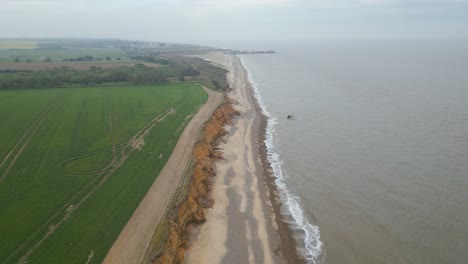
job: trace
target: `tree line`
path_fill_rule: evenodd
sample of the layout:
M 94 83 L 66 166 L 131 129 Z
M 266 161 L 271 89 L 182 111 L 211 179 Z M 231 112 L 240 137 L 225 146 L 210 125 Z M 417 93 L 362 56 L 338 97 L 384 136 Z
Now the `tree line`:
M 69 67 L 63 67 L 39 71 L 25 71 L 5 70 L 0 73 L 0 89 L 16 89 L 33 88 L 54 87 L 80 85 L 93 85 L 107 83 L 123 82 L 129 84 L 155 84 L 167 82 L 169 77 L 177 77 L 181 74 L 179 70 L 164 68 L 148 67 L 142 64 L 137 64 L 132 67 L 124 67 L 105 69 L 98 67 L 91 67 L 87 70 L 76 70 Z
M 83 56 L 74 58 L 66 58 L 62 60 L 65 61 L 100 61 L 107 60 L 105 61 L 110 61 L 113 59 L 109 56 L 105 57 L 106 58 L 95 57 L 88 55 Z M 121 58 L 116 58 L 116 60 L 121 60 Z
M 220 90 L 224 90 L 228 88 L 226 77 L 227 70 L 215 66 L 201 59 L 178 56 L 172 56 L 168 58 L 145 56 L 132 56 L 128 54 L 130 58 L 146 62 L 156 63 L 164 65 L 163 67 L 150 67 L 140 63 L 136 64 L 132 67 L 128 67 L 124 66 L 116 68 L 103 69 L 100 67 L 91 66 L 88 70 L 77 70 L 66 66 L 62 67 L 37 71 L 16 70 L 12 69 L 0 70 L 0 89 L 17 89 L 38 88 L 97 85 L 107 83 L 136 84 L 157 84 L 172 81 L 184 82 L 188 76 L 190 81 L 196 81 L 214 89 Z M 87 60 L 94 59 L 90 56 L 85 56 L 79 59 Z

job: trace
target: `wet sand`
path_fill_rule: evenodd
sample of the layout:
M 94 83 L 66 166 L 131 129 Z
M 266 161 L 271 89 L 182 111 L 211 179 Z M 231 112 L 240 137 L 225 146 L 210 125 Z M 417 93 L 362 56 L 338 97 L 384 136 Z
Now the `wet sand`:
M 208 210 L 205 223 L 194 229 L 186 256 L 185 263 L 299 263 L 303 262 L 297 254 L 295 243 L 288 226 L 282 219 L 279 213 L 280 205 L 269 165 L 266 161 L 266 151 L 263 143 L 266 120 L 261 114 L 252 94 L 246 71 L 237 57 L 220 53 L 214 53 L 201 56 L 225 67 L 229 71 L 228 78 L 232 90 L 228 93 L 228 97 L 238 102 L 234 108 L 242 114 L 228 128 L 229 134 L 224 138 L 225 142 L 220 147 L 223 152 L 223 160 L 216 163 L 216 178 L 213 188 L 212 195 L 215 202 L 212 209 Z

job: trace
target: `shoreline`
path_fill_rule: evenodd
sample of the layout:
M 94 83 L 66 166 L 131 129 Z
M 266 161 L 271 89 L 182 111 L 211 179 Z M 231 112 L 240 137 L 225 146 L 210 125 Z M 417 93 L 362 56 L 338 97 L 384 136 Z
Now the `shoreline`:
M 256 113 L 259 117 L 260 121 L 259 129 L 257 135 L 257 142 L 259 150 L 259 155 L 262 168 L 262 175 L 264 178 L 267 188 L 267 196 L 272 205 L 272 211 L 280 238 L 280 243 L 278 250 L 282 251 L 282 257 L 287 263 L 300 264 L 305 264 L 306 262 L 303 256 L 298 253 L 297 242 L 294 237 L 292 229 L 281 212 L 281 208 L 283 204 L 281 200 L 276 182 L 276 178 L 273 172 L 272 166 L 268 158 L 268 149 L 266 145 L 267 130 L 269 117 L 265 115 L 255 95 L 253 84 L 247 79 L 249 83 L 248 87 Z M 236 56 L 245 71 L 248 72 L 240 58 Z
M 320 232 L 317 226 L 310 224 L 304 214 L 304 212 L 300 205 L 300 198 L 294 196 L 287 188 L 280 155 L 276 148 L 274 130 L 276 122 L 276 118 L 271 116 L 263 102 L 263 98 L 255 81 L 252 77 L 248 67 L 244 62 L 243 58 L 239 57 L 242 65 L 248 73 L 248 80 L 250 84 L 253 100 L 262 118 L 263 126 L 263 133 L 260 137 L 263 150 L 262 154 L 262 158 L 266 165 L 264 170 L 266 177 L 266 181 L 271 187 L 270 189 L 275 198 L 271 200 L 274 202 L 275 214 L 278 216 L 276 220 L 282 232 L 282 239 L 288 247 L 286 250 L 292 253 L 296 248 L 296 253 L 300 260 L 292 259 L 293 263 L 300 261 L 303 263 L 322 263 L 324 255 L 322 246 L 323 244 L 320 240 Z
M 282 203 L 279 195 L 278 188 L 276 184 L 276 178 L 272 170 L 272 166 L 268 159 L 268 150 L 265 142 L 268 122 L 268 117 L 262 113 L 261 108 L 253 95 L 254 91 L 251 91 L 253 97 L 256 110 L 260 117 L 260 129 L 258 135 L 258 139 L 260 151 L 260 157 L 263 169 L 263 176 L 268 187 L 269 197 L 272 207 L 281 243 L 282 256 L 286 263 L 290 263 L 305 264 L 306 262 L 304 258 L 300 256 L 297 250 L 297 242 L 293 235 L 293 231 L 281 212 Z
M 268 159 L 268 150 L 265 142 L 268 122 L 268 117 L 264 115 L 255 95 L 253 85 L 248 78 L 248 73 L 238 56 L 219 54 L 208 54 L 200 56 L 225 66 L 229 70 L 228 79 L 232 90 L 226 95 L 234 102 L 235 108 L 242 114 L 227 128 L 229 132 L 220 148 L 223 153 L 223 160 L 216 162 L 216 175 L 213 186 L 213 192 L 214 206 L 206 212 L 206 223 L 194 228 L 190 240 L 185 263 L 305 263 L 305 257 L 298 254 L 293 232 L 281 213 L 282 204 L 276 184 L 272 167 Z

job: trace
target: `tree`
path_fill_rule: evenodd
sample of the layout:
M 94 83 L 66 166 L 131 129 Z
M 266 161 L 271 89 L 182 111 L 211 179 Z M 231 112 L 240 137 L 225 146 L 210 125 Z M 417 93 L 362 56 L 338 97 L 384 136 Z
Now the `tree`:
M 108 56 L 104 59 L 107 61 L 111 61 L 112 59 L 112 58 Z
M 20 60 L 21 59 L 17 58 L 16 57 L 15 62 L 19 63 L 17 62 L 20 62 Z
M 184 82 L 185 80 L 184 74 L 181 74 L 179 77 L 179 81 Z
M 46 58 L 45 57 L 43 61 L 46 62 L 51 62 L 51 58 L 47 57 Z

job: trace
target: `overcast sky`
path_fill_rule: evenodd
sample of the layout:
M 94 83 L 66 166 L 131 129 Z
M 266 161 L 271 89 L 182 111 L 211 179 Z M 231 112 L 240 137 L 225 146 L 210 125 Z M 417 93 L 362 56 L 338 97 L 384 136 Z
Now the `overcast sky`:
M 219 41 L 268 40 L 362 39 L 444 38 L 468 38 L 468 0 L 2 0 L 1 0 L 0 1 L 0 37 L 79 37 L 114 38 L 210 44 Z

